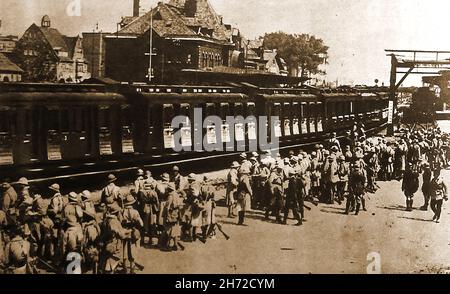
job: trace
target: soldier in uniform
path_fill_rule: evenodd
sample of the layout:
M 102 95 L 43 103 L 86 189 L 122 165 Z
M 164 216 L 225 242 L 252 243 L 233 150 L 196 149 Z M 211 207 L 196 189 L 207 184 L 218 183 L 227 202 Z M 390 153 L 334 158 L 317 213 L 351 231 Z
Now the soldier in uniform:
M 339 204 L 340 205 L 344 199 L 345 194 L 347 190 L 348 180 L 350 169 L 348 165 L 345 161 L 345 157 L 346 156 L 342 155 L 338 157 L 338 171 L 339 181 L 337 184 L 337 200 Z
M 108 182 L 107 186 L 103 188 L 101 195 L 101 201 L 105 206 L 111 205 L 116 202 L 119 206 L 123 208 L 123 195 L 122 195 L 119 187 L 114 184 L 117 180 L 116 176 L 112 174 L 111 174 L 109 175 L 108 176 Z
M 325 168 L 324 173 L 325 171 L 325 175 L 324 179 L 326 191 L 326 196 L 328 196 L 327 200 L 329 204 L 333 204 L 336 197 L 337 187 L 337 185 L 339 181 L 338 169 L 338 165 L 336 161 L 336 158 L 332 155 L 331 154 L 328 158 L 328 163 Z
M 244 225 L 245 219 L 245 213 L 251 209 L 251 200 L 253 192 L 250 181 L 250 168 L 246 165 L 241 165 L 239 172 L 239 181 L 237 191 L 237 201 L 238 221 L 238 225 Z
M 86 271 L 91 270 L 93 274 L 97 274 L 98 270 L 99 256 L 99 245 L 101 233 L 100 227 L 97 221 L 96 214 L 91 211 L 84 211 L 83 216 L 83 221 L 82 225 L 83 231 L 83 254 L 85 262 L 84 265 Z
M 25 202 L 29 203 L 32 202 L 33 196 L 32 198 L 30 191 L 30 187 L 27 178 L 23 177 L 19 179 L 19 180 L 17 183 L 18 191 L 17 189 L 18 200 L 16 200 L 20 203 Z
M 240 157 L 240 169 L 247 169 L 251 170 L 251 162 L 247 160 L 247 156 L 246 153 L 241 153 L 239 157 Z M 240 170 L 239 171 L 240 173 Z
M 320 170 L 321 168 L 321 163 L 320 163 L 316 152 L 315 151 L 311 153 L 312 158 L 311 163 L 311 192 L 313 200 L 314 201 L 318 201 L 320 196 L 321 188 L 321 175 L 322 175 Z
M 65 207 L 63 211 L 63 217 L 66 221 L 70 220 L 76 222 L 80 224 L 83 216 L 83 210 L 79 203 L 79 200 L 78 195 L 74 192 L 70 192 L 69 195 L 69 202 Z
M 14 226 L 11 230 L 11 240 L 6 244 L 4 265 L 5 265 L 7 273 L 16 274 L 28 274 L 32 273 L 32 272 L 29 266 L 31 262 L 30 251 L 30 243 L 21 236 L 23 232 L 21 226 Z
M 158 195 L 156 189 L 157 183 L 153 179 L 147 178 L 143 180 L 143 183 L 139 185 L 139 190 L 137 193 L 137 198 L 139 199 L 139 203 L 138 207 L 141 214 L 141 217 L 144 223 L 142 236 L 141 241 L 141 245 L 146 245 L 145 239 L 146 237 L 150 238 L 148 243 L 151 247 L 153 244 L 153 237 L 157 237 L 158 233 L 157 225 L 157 221 L 159 213 L 160 205 Z
M 209 237 L 207 234 L 209 230 L 210 226 L 216 225 L 215 207 L 216 209 L 215 194 L 215 190 L 213 186 L 209 183 L 209 179 L 205 176 L 200 192 L 200 200 L 203 205 L 202 216 L 202 225 L 203 235 L 205 239 Z M 216 238 L 215 235 L 211 237 Z
M 163 214 L 164 222 L 165 233 L 167 237 L 164 244 L 164 249 L 169 250 L 178 251 L 178 242 L 181 235 L 180 218 L 180 210 L 183 205 L 183 200 L 180 196 L 178 191 L 177 191 L 175 183 L 170 183 L 167 187 L 167 200 Z
M 346 210 L 345 214 L 349 214 L 352 204 L 353 200 L 356 206 L 356 210 L 355 215 L 358 215 L 361 207 L 361 199 L 363 199 L 365 191 L 366 178 L 364 173 L 361 167 L 357 164 L 353 164 L 351 172 L 349 178 L 349 191 L 350 195 L 347 201 Z
M 50 208 L 53 215 L 51 216 L 54 218 L 59 217 L 62 215 L 64 208 L 68 202 L 65 197 L 61 195 L 60 189 L 60 185 L 56 183 L 55 183 L 50 186 L 49 185 L 49 190 L 53 192 L 53 196 L 50 198 L 50 202 L 49 207 Z
M 236 201 L 236 196 L 238 184 L 239 177 L 238 176 L 238 170 L 240 167 L 239 163 L 235 161 L 236 162 L 233 162 L 231 166 L 227 176 L 226 199 L 226 204 L 228 208 L 228 218 L 232 218 L 235 217 L 234 212 L 234 208 Z
M 96 214 L 96 211 L 95 206 L 91 197 L 91 195 L 90 191 L 86 190 L 85 190 L 80 194 L 81 202 L 81 206 L 84 211 L 88 211 L 91 213 Z
M 292 210 L 294 218 L 297 220 L 296 226 L 301 226 L 304 215 L 300 216 L 299 213 L 299 209 L 303 212 L 303 191 L 305 190 L 298 186 L 301 185 L 301 180 L 297 178 L 294 170 L 291 170 L 289 174 L 289 182 L 288 187 L 286 191 L 286 202 L 284 210 L 284 215 L 283 224 L 287 224 L 288 215 L 290 210 Z
M 135 264 L 133 263 L 135 262 L 132 250 L 135 245 L 140 241 L 141 237 L 140 233 L 144 225 L 139 213 L 133 206 L 136 202 L 136 199 L 132 195 L 133 193 L 127 195 L 124 204 L 125 207 L 122 213 L 123 218 L 122 223 L 123 228 L 130 230 L 131 232 L 130 238 L 123 240 L 123 265 L 127 273 L 134 273 Z
M 125 229 L 122 225 L 119 219 L 119 215 L 122 209 L 117 203 L 113 203 L 109 208 L 108 214 L 106 216 L 105 226 L 102 232 L 102 238 L 104 243 L 104 247 L 101 254 L 100 263 L 100 267 L 104 273 L 115 273 L 117 269 L 119 262 L 123 256 L 123 251 L 122 241 L 131 238 L 131 230 Z
M 404 193 L 406 197 L 406 211 L 411 212 L 413 209 L 413 200 L 414 194 L 418 191 L 419 187 L 419 175 L 417 172 L 413 171 L 413 166 L 410 162 L 404 176 L 402 184 L 402 190 Z
M 162 248 L 166 242 L 166 238 L 164 226 L 164 217 L 163 215 L 165 211 L 165 205 L 166 207 L 168 193 L 167 188 L 170 182 L 170 176 L 167 172 L 161 175 L 161 180 L 157 182 L 156 189 L 155 189 L 158 197 L 159 203 L 159 210 L 158 208 L 159 213 L 157 219 L 157 224 L 159 237 L 158 244 Z
M 282 166 L 276 165 L 273 168 L 268 180 L 270 198 L 268 202 L 268 206 L 265 213 L 265 219 L 268 220 L 271 212 L 276 218 L 277 222 L 282 223 L 280 213 L 282 209 L 284 200 L 284 187 L 283 185 L 285 180 Z
M 62 252 L 64 268 L 67 268 L 68 263 L 67 258 L 68 254 L 73 253 L 77 253 L 82 255 L 82 246 L 84 241 L 83 230 L 80 224 L 75 218 L 71 217 L 66 221 L 67 229 L 65 230 L 62 242 Z
M 440 170 L 436 170 L 434 173 L 433 178 L 431 182 L 430 188 L 431 204 L 431 208 L 434 213 L 433 221 L 436 221 L 436 224 L 440 222 L 441 213 L 443 202 L 443 200 L 448 201 L 448 189 L 444 181 Z
M 426 161 L 423 166 L 423 178 L 422 191 L 424 198 L 424 204 L 420 209 L 423 211 L 428 211 L 429 204 L 430 202 L 431 192 L 431 188 L 432 172 L 430 164 Z
M 172 175 L 171 182 L 175 183 L 175 187 L 177 191 L 182 192 L 186 189 L 186 187 L 188 184 L 186 180 L 180 173 L 180 171 L 178 166 L 174 166 L 172 170 Z
M 16 192 L 9 182 L 9 180 L 5 179 L 7 180 L 4 180 L 0 187 L 1 210 L 5 212 L 6 217 L 8 218 L 10 223 L 16 223 L 18 213 L 17 208 L 19 204 L 18 201 L 18 196 Z
M 339 140 L 337 138 L 337 134 L 338 133 L 334 132 L 333 131 L 331 139 L 329 141 L 329 149 L 333 149 L 331 148 L 335 147 L 340 151 L 342 150 L 341 147 Z

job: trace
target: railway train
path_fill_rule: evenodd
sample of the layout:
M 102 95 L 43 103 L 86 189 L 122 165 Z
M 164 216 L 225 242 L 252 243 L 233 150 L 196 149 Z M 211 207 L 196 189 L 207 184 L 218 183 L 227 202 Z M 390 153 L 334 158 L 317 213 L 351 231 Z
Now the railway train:
M 25 176 L 31 179 L 45 179 L 59 177 L 75 177 L 79 175 L 96 175 L 104 171 L 133 169 L 137 166 L 154 166 L 200 160 L 207 164 L 213 164 L 220 158 L 239 154 L 233 150 L 247 150 L 251 143 L 256 139 L 255 126 L 250 123 L 227 125 L 227 116 L 267 116 L 270 121 L 267 125 L 269 137 L 275 135 L 279 140 L 281 149 L 323 140 L 332 132 L 342 134 L 356 122 L 363 122 L 367 128 L 379 128 L 387 124 L 388 110 L 388 90 L 384 88 L 353 88 L 345 87 L 333 90 L 310 87 L 280 87 L 268 88 L 241 83 L 208 86 L 177 85 L 123 84 L 96 81 L 95 83 L 69 84 L 0 83 L 0 178 Z M 207 140 L 214 140 L 214 129 L 206 124 L 198 123 L 194 117 L 196 108 L 201 108 L 204 117 L 215 115 L 222 118 L 221 135 L 224 146 L 223 150 L 206 151 L 193 145 L 197 144 L 194 139 L 195 134 L 201 132 Z M 193 150 L 175 152 L 173 148 L 175 131 L 171 124 L 173 117 L 183 115 L 187 118 L 179 127 L 183 130 L 181 140 L 182 146 L 191 146 Z M 230 132 L 235 134 L 230 140 Z

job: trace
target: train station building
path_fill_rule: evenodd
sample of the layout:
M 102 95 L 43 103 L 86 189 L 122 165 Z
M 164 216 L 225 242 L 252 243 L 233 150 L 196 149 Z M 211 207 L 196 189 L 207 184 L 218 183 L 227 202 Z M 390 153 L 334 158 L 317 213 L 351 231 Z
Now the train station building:
M 117 33 L 106 37 L 105 73 L 107 77 L 121 81 L 149 81 L 149 68 L 152 68 L 152 79 L 162 83 L 167 82 L 169 77 L 172 81 L 174 77 L 181 69 L 202 70 L 210 70 L 225 67 L 244 67 L 244 56 L 239 49 L 237 40 L 239 32 L 223 22 L 222 17 L 216 13 L 207 0 L 171 0 L 167 3 L 158 3 L 157 7 L 143 15 L 123 18 Z

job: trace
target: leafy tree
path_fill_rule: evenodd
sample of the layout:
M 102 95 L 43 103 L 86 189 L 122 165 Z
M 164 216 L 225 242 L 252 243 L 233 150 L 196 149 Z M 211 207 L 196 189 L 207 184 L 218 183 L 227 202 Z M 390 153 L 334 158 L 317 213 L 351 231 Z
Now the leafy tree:
M 280 32 L 269 33 L 264 36 L 264 48 L 269 50 L 276 49 L 280 57 L 286 61 L 290 75 L 294 76 L 298 76 L 300 70 L 300 77 L 307 77 L 313 74 L 325 74 L 325 72 L 319 69 L 319 65 L 327 63 L 327 56 L 329 47 L 324 44 L 323 40 L 308 34 L 289 34 L 279 31 Z

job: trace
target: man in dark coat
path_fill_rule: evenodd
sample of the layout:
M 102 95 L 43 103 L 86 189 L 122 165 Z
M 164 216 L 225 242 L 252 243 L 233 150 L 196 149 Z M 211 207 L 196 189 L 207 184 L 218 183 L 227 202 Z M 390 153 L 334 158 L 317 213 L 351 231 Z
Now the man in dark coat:
M 411 212 L 413 209 L 413 200 L 414 194 L 418 191 L 419 187 L 419 174 L 416 172 L 412 170 L 412 165 L 410 162 L 406 171 L 404 175 L 402 186 L 402 190 L 404 193 L 406 197 L 406 211 Z
M 299 214 L 299 208 L 303 209 L 303 193 L 304 189 L 301 189 L 300 184 L 301 186 L 301 180 L 297 178 L 295 173 L 292 169 L 289 174 L 289 182 L 288 187 L 286 193 L 286 202 L 284 212 L 284 217 L 283 224 L 287 224 L 288 215 L 290 210 L 292 210 L 294 217 L 297 221 L 296 226 L 301 226 L 302 224 L 303 212 L 301 217 Z

